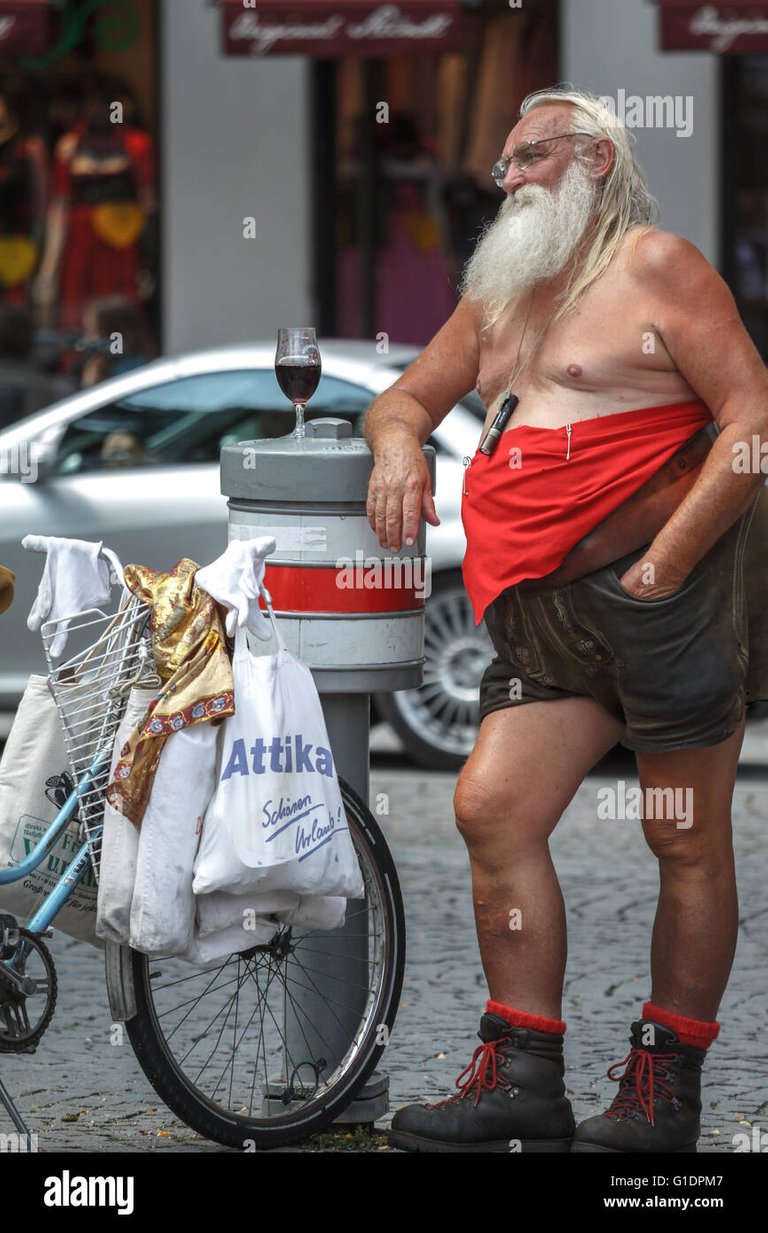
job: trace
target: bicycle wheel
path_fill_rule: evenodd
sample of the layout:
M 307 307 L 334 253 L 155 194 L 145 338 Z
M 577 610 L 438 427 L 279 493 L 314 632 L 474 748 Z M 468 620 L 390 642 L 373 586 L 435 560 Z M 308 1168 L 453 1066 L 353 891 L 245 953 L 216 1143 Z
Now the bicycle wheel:
M 294 1142 L 330 1123 L 353 1099 L 375 1067 L 386 1046 L 399 1003 L 405 959 L 405 927 L 402 900 L 395 865 L 380 829 L 363 801 L 344 781 L 340 781 L 348 823 L 365 882 L 365 900 L 349 900 L 345 926 L 334 931 L 304 930 L 278 925 L 272 941 L 199 968 L 175 959 L 155 960 L 122 946 L 120 966 L 107 975 L 123 995 L 135 1000 L 136 1014 L 125 1021 L 129 1039 L 146 1076 L 159 1096 L 185 1123 L 207 1137 L 230 1147 L 271 1148 Z M 331 949 L 333 935 L 341 942 Z

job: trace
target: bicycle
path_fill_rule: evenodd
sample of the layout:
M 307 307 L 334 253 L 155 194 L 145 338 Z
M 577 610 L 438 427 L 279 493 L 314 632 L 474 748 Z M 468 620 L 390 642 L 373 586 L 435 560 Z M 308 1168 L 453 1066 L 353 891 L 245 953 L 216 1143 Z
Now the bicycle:
M 158 1095 L 188 1126 L 223 1145 L 253 1150 L 287 1145 L 328 1125 L 349 1105 L 371 1075 L 387 1045 L 399 1002 L 405 959 L 405 928 L 402 898 L 394 862 L 378 824 L 359 795 L 341 778 L 342 798 L 365 885 L 365 899 L 350 901 L 345 924 L 338 930 L 299 929 L 277 922 L 271 940 L 200 966 L 170 956 L 156 960 L 125 945 L 105 943 L 106 980 L 111 1014 L 122 1021 L 141 1068 Z M 89 871 L 98 883 L 105 797 L 115 737 L 132 687 L 140 687 L 154 667 L 147 627 L 149 609 L 126 589 L 119 562 L 106 550 L 124 590 L 115 616 L 94 609 L 69 620 L 69 636 L 82 645 L 64 664 L 54 666 L 49 651 L 57 626 L 46 623 L 41 630 L 49 669 L 48 681 L 62 729 L 71 779 L 66 800 L 30 854 L 18 864 L 0 871 L 0 887 L 22 879 L 39 865 L 76 815 L 80 824 L 80 846 L 62 876 L 23 928 L 11 914 L 0 911 L 0 1052 L 35 1052 L 54 1013 L 58 986 L 53 958 L 44 941 L 60 909 Z M 0 1097 L 20 1134 L 30 1134 L 1 1081 Z M 342 954 L 345 945 L 357 953 L 351 972 Z M 323 945 L 331 935 L 346 938 L 345 944 Z

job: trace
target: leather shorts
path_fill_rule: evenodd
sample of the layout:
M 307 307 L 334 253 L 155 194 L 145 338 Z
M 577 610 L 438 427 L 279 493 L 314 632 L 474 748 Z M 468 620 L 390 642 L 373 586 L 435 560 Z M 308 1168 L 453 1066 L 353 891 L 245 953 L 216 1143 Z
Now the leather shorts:
M 716 745 L 734 733 L 743 719 L 748 698 L 749 626 L 744 570 L 745 553 L 756 500 L 691 571 L 680 589 L 667 599 L 639 600 L 623 589 L 619 577 L 647 551 L 648 544 L 572 582 L 529 594 L 510 586 L 486 609 L 485 620 L 496 654 L 483 676 L 480 687 L 480 717 L 511 706 L 575 696 L 591 696 L 626 726 L 622 744 L 636 752 L 663 752 Z

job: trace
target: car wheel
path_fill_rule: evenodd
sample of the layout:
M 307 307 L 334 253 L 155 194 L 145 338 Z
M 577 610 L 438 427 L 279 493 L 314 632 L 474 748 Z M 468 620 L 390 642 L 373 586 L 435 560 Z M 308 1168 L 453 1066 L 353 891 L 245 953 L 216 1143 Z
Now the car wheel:
M 376 695 L 378 711 L 399 736 L 409 756 L 417 763 L 435 769 L 455 770 L 463 764 L 475 743 L 479 718 L 479 683 L 484 670 L 495 653 L 483 623 L 477 628 L 460 571 L 443 573 L 433 579 L 432 593 L 425 603 L 425 659 L 422 687 Z

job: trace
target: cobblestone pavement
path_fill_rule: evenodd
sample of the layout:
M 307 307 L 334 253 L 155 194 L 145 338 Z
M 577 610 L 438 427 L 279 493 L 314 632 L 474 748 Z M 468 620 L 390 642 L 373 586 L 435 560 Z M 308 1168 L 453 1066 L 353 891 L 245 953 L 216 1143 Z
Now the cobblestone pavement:
M 447 776 L 414 777 L 401 773 L 386 778 L 392 809 L 387 831 L 403 882 L 409 931 L 408 963 L 401 1007 L 386 1059 L 392 1085 L 392 1110 L 413 1100 L 435 1100 L 451 1093 L 456 1076 L 470 1059 L 486 994 L 474 930 L 465 846 L 453 828 L 450 804 L 453 780 Z M 605 1076 L 606 1067 L 627 1055 L 629 1026 L 649 993 L 648 950 L 657 885 L 656 862 L 646 848 L 637 822 L 596 820 L 597 790 L 617 780 L 599 772 L 584 782 L 555 832 L 551 847 L 567 904 L 569 944 L 565 997 L 567 1087 L 577 1121 L 601 1111 L 616 1089 Z M 741 909 L 740 935 L 733 971 L 720 1011 L 721 1033 L 707 1061 L 701 1151 L 733 1150 L 732 1136 L 756 1125 L 768 1130 L 768 1057 L 763 1040 L 768 1005 L 768 906 L 763 875 L 768 814 L 768 778 L 746 772 L 735 793 L 735 827 Z M 618 772 L 630 783 L 631 766 Z M 716 930 L 715 921 L 702 923 L 703 928 Z
M 397 863 L 404 892 L 409 935 L 408 958 L 401 1010 L 383 1063 L 391 1081 L 391 1110 L 416 1099 L 438 1099 L 452 1091 L 454 1079 L 470 1058 L 486 993 L 475 939 L 466 851 L 453 823 L 451 803 L 455 776 L 380 766 L 372 774 L 372 792 L 389 794 L 389 815 L 380 818 Z M 604 1070 L 627 1053 L 628 1024 L 649 992 L 647 954 L 657 881 L 655 862 L 646 850 L 636 822 L 596 820 L 597 790 L 619 778 L 632 779 L 631 764 L 601 768 L 583 784 L 554 834 L 552 849 L 567 901 L 570 942 L 565 998 L 567 1078 L 577 1120 L 602 1109 L 610 1085 Z M 35 1057 L 0 1057 L 0 1074 L 38 1138 L 40 1151 L 175 1151 L 220 1152 L 224 1149 L 195 1135 L 164 1107 L 144 1077 L 128 1045 L 111 1046 L 102 957 L 95 949 L 57 934 L 52 943 L 61 985 L 55 1018 Z M 705 1068 L 704 1127 L 700 1151 L 733 1151 L 732 1136 L 755 1125 L 768 1130 L 768 1059 L 763 1041 L 768 1001 L 768 913 L 764 873 L 768 826 L 768 772 L 745 768 L 734 797 L 742 926 L 735 964 L 720 1014 L 723 1027 Z M 0 1107 L 0 1133 L 12 1130 Z M 702 928 L 716 930 L 717 921 L 704 922 Z

